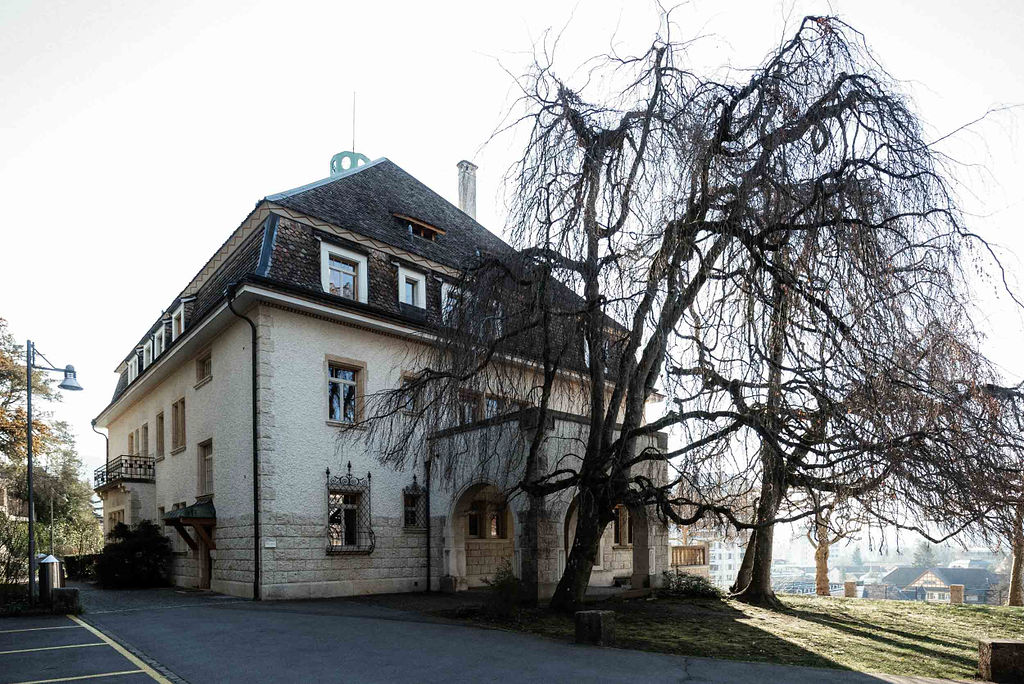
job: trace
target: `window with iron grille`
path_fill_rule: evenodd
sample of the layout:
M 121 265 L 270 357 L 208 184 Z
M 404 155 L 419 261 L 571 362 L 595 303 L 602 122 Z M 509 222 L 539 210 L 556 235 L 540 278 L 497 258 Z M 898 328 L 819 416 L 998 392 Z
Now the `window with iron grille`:
M 373 551 L 375 544 L 375 536 L 371 526 L 370 473 L 365 478 L 353 477 L 349 461 L 346 474 L 341 476 L 331 476 L 329 468 L 326 472 L 328 513 L 327 530 L 328 539 L 327 554 L 368 554 Z
M 424 529 L 426 526 L 426 504 L 425 489 L 419 485 L 414 474 L 412 485 L 403 488 L 403 516 L 404 528 L 409 529 Z

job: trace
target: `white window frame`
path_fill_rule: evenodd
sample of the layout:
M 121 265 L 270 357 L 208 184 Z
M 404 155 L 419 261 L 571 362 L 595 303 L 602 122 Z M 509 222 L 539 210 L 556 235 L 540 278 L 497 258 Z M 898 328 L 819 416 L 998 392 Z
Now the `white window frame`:
M 145 342 L 143 349 L 143 368 L 146 368 L 150 366 L 155 358 L 153 354 L 153 344 L 151 339 Z
M 321 284 L 324 292 L 330 293 L 330 259 L 332 255 L 348 261 L 355 262 L 357 266 L 357 296 L 354 301 L 367 303 L 368 287 L 368 261 L 366 256 L 326 242 L 321 241 Z
M 158 331 L 152 335 L 153 349 L 153 360 L 157 359 L 162 354 L 164 345 L 164 328 L 162 320 L 161 325 Z
M 138 365 L 138 356 L 136 352 L 128 361 L 128 381 L 130 382 L 134 381 L 137 376 L 139 372 Z
M 446 282 L 442 282 L 441 287 L 440 308 L 441 318 L 444 323 L 450 323 L 451 308 L 456 302 L 458 289 L 455 285 Z
M 171 341 L 173 342 L 184 333 L 186 329 L 185 310 L 184 302 L 175 311 L 172 315 L 171 320 Z M 180 330 L 176 332 L 174 323 L 175 319 L 180 317 Z
M 400 266 L 398 268 L 398 301 L 425 309 L 426 307 L 426 294 L 427 278 L 425 274 Z M 405 302 L 405 285 L 407 280 L 411 280 L 417 284 L 416 291 L 416 302 Z

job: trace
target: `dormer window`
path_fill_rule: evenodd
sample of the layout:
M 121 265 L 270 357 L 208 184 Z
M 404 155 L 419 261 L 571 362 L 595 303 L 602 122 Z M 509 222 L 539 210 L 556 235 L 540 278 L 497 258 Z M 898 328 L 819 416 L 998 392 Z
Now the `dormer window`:
M 367 256 L 321 241 L 321 278 L 323 290 L 329 294 L 365 303 L 367 299 Z
M 398 298 L 401 303 L 420 308 L 426 308 L 426 275 L 398 266 Z
M 139 372 L 138 363 L 138 354 L 133 354 L 133 356 L 129 359 L 128 364 L 128 382 L 134 381 L 137 376 Z
M 158 331 L 152 336 L 153 352 L 153 358 L 156 359 L 163 353 L 164 343 L 164 330 L 162 322 Z
M 151 339 L 144 344 L 143 357 L 143 368 L 147 368 L 152 364 L 154 356 L 153 355 L 153 344 Z
M 172 342 L 178 338 L 185 331 L 185 313 L 184 304 L 181 304 L 172 316 L 171 323 L 171 338 Z
M 395 213 L 394 216 L 405 223 L 406 227 L 410 236 L 421 239 L 433 242 L 439 236 L 444 234 L 444 230 L 425 222 L 407 215 Z

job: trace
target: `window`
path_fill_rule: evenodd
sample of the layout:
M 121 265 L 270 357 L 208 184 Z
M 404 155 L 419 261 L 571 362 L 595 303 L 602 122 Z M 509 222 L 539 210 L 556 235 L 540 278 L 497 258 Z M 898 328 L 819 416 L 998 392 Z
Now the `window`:
M 140 453 L 145 456 L 149 456 L 149 428 L 147 422 L 141 428 Z
M 453 323 L 453 313 L 459 304 L 460 292 L 456 286 L 449 283 L 442 283 L 441 288 L 441 317 L 443 322 L 449 325 Z
M 213 445 L 212 440 L 208 440 L 198 445 L 198 495 L 214 494 L 214 474 Z
M 375 545 L 375 537 L 370 522 L 370 476 L 363 478 L 354 477 L 351 472 L 351 463 L 348 463 L 348 474 L 333 478 L 327 470 L 328 514 L 328 538 L 327 553 L 332 554 L 371 553 Z
M 480 395 L 470 392 L 464 392 L 459 395 L 458 416 L 458 425 L 468 425 L 478 420 L 480 413 Z
M 155 437 L 156 458 L 164 458 L 164 431 L 165 427 L 164 422 L 164 414 L 161 410 L 156 416 L 155 427 L 156 432 Z
M 153 360 L 153 348 L 152 341 L 150 340 L 144 344 L 143 351 L 143 368 L 149 367 Z
M 483 502 L 475 501 L 471 505 L 467 517 L 467 533 L 469 537 L 478 538 L 482 538 L 483 524 L 484 506 Z
M 471 502 L 467 515 L 467 525 L 466 532 L 468 537 L 483 539 L 503 539 L 507 537 L 507 508 L 503 505 L 488 504 L 488 502 L 481 500 Z
M 350 299 L 358 299 L 358 263 L 336 256 L 332 254 L 329 258 L 330 279 L 330 293 Z
M 110 512 L 108 515 L 109 528 L 112 529 L 119 523 L 124 523 L 124 510 L 123 509 L 119 510 Z
M 321 277 L 322 287 L 324 291 L 334 295 L 365 303 L 367 299 L 367 259 L 365 255 L 323 242 L 321 242 Z
M 131 382 L 137 377 L 139 372 L 138 363 L 138 357 L 137 353 L 133 353 L 128 362 L 128 381 Z
M 164 328 L 162 320 L 157 332 L 152 335 L 153 348 L 153 357 L 154 359 L 158 358 L 163 351 L 164 344 Z
M 416 393 L 412 388 L 416 379 L 412 377 L 404 377 L 401 383 L 401 387 L 403 391 L 403 396 L 401 400 L 401 410 L 406 413 L 411 414 L 415 413 L 418 408 L 418 399 Z
M 357 419 L 357 387 L 359 371 L 355 369 L 331 362 L 328 365 L 328 420 L 346 423 L 355 423 Z
M 493 395 L 487 395 L 484 405 L 484 418 L 487 419 L 493 418 L 523 409 L 526 406 L 521 402 Z
M 174 341 L 185 331 L 185 313 L 184 304 L 182 303 L 172 316 L 171 323 L 171 340 Z
M 186 543 L 181 535 L 177 533 L 173 535 L 172 548 L 174 553 L 181 554 L 187 554 Z M 186 502 L 179 502 L 172 505 L 172 510 L 179 510 L 186 507 Z
M 185 415 L 185 399 L 182 398 L 172 404 L 171 448 L 173 453 L 174 452 L 185 447 L 186 432 Z
M 198 357 L 196 361 L 196 384 L 200 383 L 210 379 L 212 376 L 212 352 L 208 349 Z
M 613 523 L 614 544 L 617 546 L 627 546 L 632 544 L 632 529 L 629 511 L 625 506 L 620 505 L 616 507 Z
M 135 452 L 135 435 L 134 431 L 128 433 L 128 449 L 127 451 L 128 455 L 133 455 Z
M 398 297 L 399 301 L 405 304 L 422 308 L 426 308 L 426 275 L 400 266 L 398 268 L 398 287 L 399 285 Z
M 425 528 L 426 524 L 425 491 L 418 483 L 414 474 L 412 485 L 403 488 L 403 522 L 406 529 L 414 528 L 416 529 Z

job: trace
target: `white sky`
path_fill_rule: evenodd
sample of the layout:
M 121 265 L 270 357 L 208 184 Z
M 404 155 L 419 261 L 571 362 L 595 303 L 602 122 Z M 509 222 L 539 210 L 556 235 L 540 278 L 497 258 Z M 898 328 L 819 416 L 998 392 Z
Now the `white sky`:
M 356 148 L 372 158 L 386 156 L 454 202 L 457 160 L 468 158 L 479 164 L 478 214 L 484 224 L 501 232 L 500 179 L 516 151 L 507 139 L 481 149 L 515 93 L 501 65 L 521 72 L 531 45 L 546 28 L 568 26 L 558 48 L 566 66 L 616 45 L 625 53 L 645 48 L 658 25 L 654 3 L 533 0 L 505 3 L 203 2 L 3 1 L 0 11 L 0 199 L 5 208 L 0 246 L 0 313 L 17 339 L 31 338 L 56 365 L 75 364 L 85 391 L 68 395 L 55 412 L 74 426 L 84 461 L 90 469 L 103 462 L 103 440 L 90 431 L 89 422 L 111 399 L 116 364 L 261 197 L 327 176 L 329 157 L 351 146 L 351 99 L 357 91 Z M 693 2 L 675 11 L 680 36 L 706 35 L 693 54 L 698 63 L 743 67 L 757 64 L 791 24 L 806 14 L 835 12 L 864 33 L 882 62 L 913 94 L 923 118 L 937 133 L 945 133 L 1001 104 L 1024 103 L 1024 42 L 1020 37 L 1024 4 L 1011 1 L 834 2 Z M 1024 169 L 1018 113 L 1007 113 L 982 124 L 950 148 L 963 161 L 981 165 L 965 173 L 965 200 L 978 232 L 1023 256 L 1021 191 Z M 1024 317 L 1007 304 L 986 295 L 978 300 L 993 358 L 1013 377 L 1024 377 Z M 1005 252 L 1006 266 L 1021 274 L 1021 260 Z

